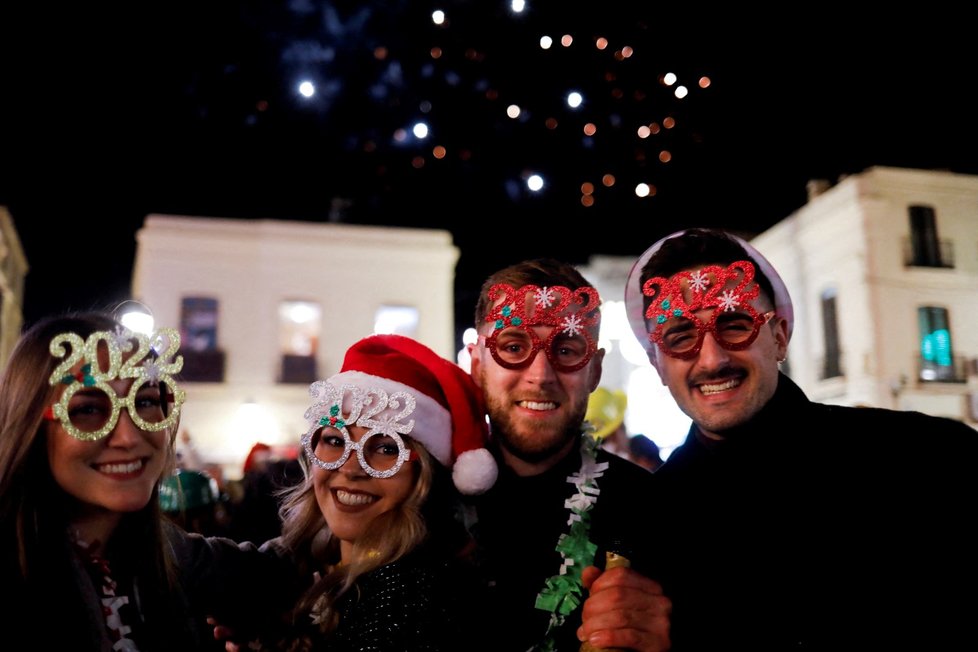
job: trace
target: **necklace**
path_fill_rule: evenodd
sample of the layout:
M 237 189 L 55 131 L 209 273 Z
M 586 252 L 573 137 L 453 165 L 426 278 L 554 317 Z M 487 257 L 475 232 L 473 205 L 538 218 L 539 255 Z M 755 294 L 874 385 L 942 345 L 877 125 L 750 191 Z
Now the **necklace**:
M 581 442 L 581 468 L 575 473 L 567 477 L 567 481 L 575 486 L 575 493 L 564 502 L 569 512 L 568 532 L 560 534 L 556 548 L 562 558 L 559 573 L 547 579 L 535 602 L 536 608 L 550 612 L 551 616 L 544 640 L 527 652 L 553 652 L 555 644 L 554 633 L 580 604 L 583 590 L 581 579 L 582 570 L 593 563 L 597 547 L 589 538 L 591 519 L 590 511 L 596 502 L 600 491 L 596 483 L 608 467 L 608 463 L 596 463 L 598 441 L 592 436 L 593 426 L 585 424 Z

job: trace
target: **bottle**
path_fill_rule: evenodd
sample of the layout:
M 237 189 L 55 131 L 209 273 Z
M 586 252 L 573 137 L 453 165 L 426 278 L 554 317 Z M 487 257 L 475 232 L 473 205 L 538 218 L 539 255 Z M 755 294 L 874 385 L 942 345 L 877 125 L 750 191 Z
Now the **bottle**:
M 622 567 L 630 567 L 631 563 L 627 557 L 609 549 L 606 553 L 605 570 L 609 570 L 613 568 Z M 592 646 L 589 642 L 584 641 L 579 648 L 579 652 L 626 652 L 625 648 L 600 648 Z

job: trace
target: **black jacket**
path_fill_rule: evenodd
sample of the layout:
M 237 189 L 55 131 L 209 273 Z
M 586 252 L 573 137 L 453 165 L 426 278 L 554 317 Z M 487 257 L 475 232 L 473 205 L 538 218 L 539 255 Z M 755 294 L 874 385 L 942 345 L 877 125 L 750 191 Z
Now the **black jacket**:
M 811 402 L 792 381 L 782 374 L 776 394 L 751 423 L 732 431 L 721 445 L 705 446 L 692 428 L 686 440 L 654 475 L 657 576 L 673 601 L 672 634 L 674 652 L 741 649 L 760 650 L 829 650 L 958 649 L 973 638 L 978 620 L 978 542 L 973 521 L 978 490 L 978 432 L 961 422 L 910 412 L 832 406 Z
M 556 548 L 560 535 L 568 531 L 569 511 L 564 502 L 577 491 L 567 478 L 580 468 L 581 454 L 576 451 L 553 468 L 538 476 L 518 477 L 500 462 L 500 476 L 490 492 L 474 498 L 473 503 L 478 522 L 472 529 L 479 546 L 480 564 L 485 573 L 490 592 L 486 620 L 490 626 L 486 636 L 491 649 L 522 652 L 543 641 L 551 614 L 535 607 L 536 598 L 548 578 L 559 573 L 562 557 Z M 647 565 L 643 554 L 652 551 L 652 541 L 647 538 L 643 520 L 653 513 L 649 489 L 652 474 L 641 467 L 599 449 L 596 462 L 609 462 L 609 467 L 597 481 L 601 493 L 590 512 L 592 520 L 590 540 L 597 545 L 596 560 L 600 563 L 609 547 L 632 557 L 633 567 L 641 572 Z M 557 633 L 555 650 L 577 652 L 581 643 L 576 638 L 581 609 L 579 605 Z M 581 601 L 588 596 L 584 590 Z
M 481 651 L 483 611 L 480 605 L 483 586 L 467 562 L 448 557 L 440 546 L 423 544 L 404 557 L 363 575 L 339 601 L 340 625 L 327 636 L 304 614 L 293 621 L 292 609 L 300 594 L 313 583 L 311 577 L 301 577 L 290 552 L 277 538 L 258 548 L 249 543 L 238 544 L 228 539 L 186 535 L 180 553 L 185 586 L 196 612 L 212 615 L 235 632 L 238 642 L 246 642 L 263 650 L 327 650 L 331 652 L 452 652 L 459 650 Z

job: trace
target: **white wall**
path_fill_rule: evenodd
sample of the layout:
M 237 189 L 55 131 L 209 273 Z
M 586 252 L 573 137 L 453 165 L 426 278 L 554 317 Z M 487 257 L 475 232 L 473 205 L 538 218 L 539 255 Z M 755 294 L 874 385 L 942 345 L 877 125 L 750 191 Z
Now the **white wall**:
M 304 425 L 302 415 L 308 406 L 307 385 L 278 385 L 281 358 L 278 307 L 285 300 L 316 301 L 322 308 L 322 326 L 317 353 L 317 377 L 325 378 L 339 371 L 345 351 L 356 340 L 373 332 L 375 311 L 384 304 L 417 306 L 421 317 L 414 337 L 449 359 L 454 359 L 454 269 L 459 255 L 448 231 L 263 220 L 240 220 L 160 215 L 149 215 L 138 235 L 132 295 L 152 308 L 157 326 L 179 327 L 181 300 L 188 296 L 211 297 L 219 300 L 218 347 L 226 352 L 225 383 L 190 383 L 183 421 L 204 458 L 222 463 L 230 477 L 240 476 L 240 465 L 254 441 L 283 445 L 296 443 Z M 243 418 L 238 415 L 247 401 L 265 410 L 268 421 L 253 431 L 259 416 Z
M 917 307 L 940 306 L 949 309 L 954 355 L 972 359 L 978 356 L 978 329 L 972 327 L 978 317 L 978 176 L 919 170 L 876 167 L 848 177 L 751 241 L 781 273 L 794 301 L 796 324 L 789 355 L 792 376 L 813 399 L 849 405 L 862 404 L 916 410 L 974 422 L 966 405 L 978 379 L 970 378 L 967 383 L 920 382 L 916 379 L 919 342 Z M 928 205 L 934 207 L 939 239 L 954 242 L 954 268 L 906 267 L 903 255 L 911 234 L 908 208 L 912 205 Z M 836 287 L 839 331 L 845 377 L 821 380 L 817 363 L 824 351 L 820 293 L 828 287 Z M 906 386 L 900 387 L 900 378 L 908 379 Z

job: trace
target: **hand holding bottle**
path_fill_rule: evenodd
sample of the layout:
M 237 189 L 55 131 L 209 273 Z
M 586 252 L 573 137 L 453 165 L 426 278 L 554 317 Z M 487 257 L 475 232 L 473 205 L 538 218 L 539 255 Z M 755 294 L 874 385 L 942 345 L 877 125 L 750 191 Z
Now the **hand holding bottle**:
M 633 650 L 637 652 L 660 652 L 669 649 L 671 644 L 669 636 L 671 601 L 664 595 L 658 582 L 645 577 L 629 567 L 628 559 L 609 551 L 606 556 L 608 562 L 604 571 L 592 566 L 582 572 L 583 585 L 591 592 L 584 603 L 582 615 L 583 622 L 578 631 L 578 638 L 584 641 L 580 652 L 619 650 Z
M 627 568 L 631 566 L 630 560 L 625 556 L 609 550 L 606 554 L 605 572 L 618 567 L 623 567 Z M 599 648 L 594 646 L 586 639 L 579 648 L 579 652 L 624 652 L 624 648 Z

